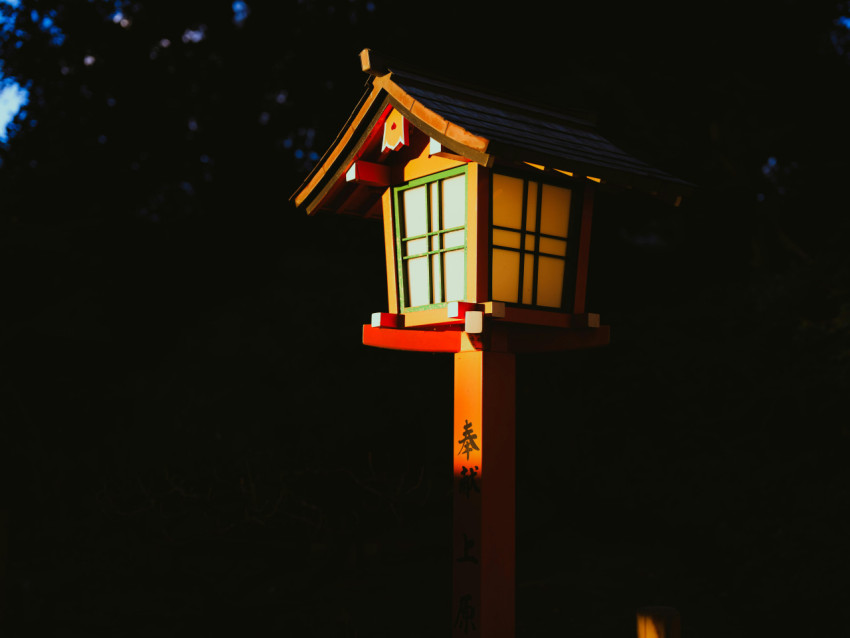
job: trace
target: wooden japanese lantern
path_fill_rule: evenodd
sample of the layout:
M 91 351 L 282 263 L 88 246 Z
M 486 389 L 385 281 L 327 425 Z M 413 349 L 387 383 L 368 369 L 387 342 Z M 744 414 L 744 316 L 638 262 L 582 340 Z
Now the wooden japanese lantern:
M 640 188 L 677 201 L 688 185 L 626 154 L 597 133 L 592 123 L 574 114 L 556 112 L 473 90 L 416 72 L 386 65 L 367 49 L 360 53 L 362 69 L 369 74 L 366 92 L 340 135 L 293 197 L 294 204 L 310 214 L 325 210 L 368 218 L 383 218 L 387 270 L 388 309 L 374 313 L 363 333 L 364 344 L 388 348 L 452 352 L 489 346 L 512 352 L 567 349 L 605 345 L 610 331 L 585 306 L 594 194 L 600 183 Z
M 482 92 L 446 80 L 383 62 L 367 49 L 360 53 L 361 67 L 368 75 L 366 90 L 340 134 L 291 199 L 309 214 L 327 211 L 383 221 L 388 301 L 363 328 L 363 344 L 392 349 L 455 353 L 454 467 L 455 487 L 455 559 L 453 627 L 456 635 L 508 636 L 514 634 L 515 354 L 602 346 L 609 342 L 609 329 L 585 305 L 595 189 L 609 185 L 641 189 L 677 203 L 689 185 L 630 156 L 599 135 L 592 123 L 575 113 L 563 113 Z

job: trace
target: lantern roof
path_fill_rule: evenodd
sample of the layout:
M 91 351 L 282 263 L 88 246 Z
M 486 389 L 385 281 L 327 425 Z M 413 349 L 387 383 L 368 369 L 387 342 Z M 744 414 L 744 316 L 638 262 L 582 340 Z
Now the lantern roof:
M 555 110 L 456 83 L 424 72 L 384 61 L 367 48 L 360 52 L 362 70 L 368 74 L 365 92 L 335 141 L 290 199 L 311 214 L 324 209 L 376 218 L 380 192 L 375 188 L 346 182 L 346 173 L 355 161 L 364 160 L 391 165 L 395 160 L 382 146 L 382 129 L 389 112 L 394 109 L 416 128 L 456 156 L 488 167 L 526 165 L 596 178 L 600 182 L 628 188 L 635 188 L 677 203 L 693 186 L 625 152 L 598 133 L 594 122 L 583 114 Z

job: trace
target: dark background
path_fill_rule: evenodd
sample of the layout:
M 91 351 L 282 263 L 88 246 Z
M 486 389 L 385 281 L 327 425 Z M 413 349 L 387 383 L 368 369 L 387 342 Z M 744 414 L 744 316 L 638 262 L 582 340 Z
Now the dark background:
M 518 364 L 518 635 L 630 636 L 640 605 L 674 605 L 682 614 L 684 636 L 842 635 L 850 631 L 848 533 L 850 429 L 846 413 L 850 344 L 850 233 L 846 201 L 850 32 L 839 20 L 850 8 L 835 2 L 603 3 L 394 3 L 384 0 L 247 1 L 247 18 L 226 2 L 72 2 L 23 0 L 15 22 L 0 35 L 3 74 L 28 84 L 31 98 L 0 154 L 0 422 L 7 523 L 2 620 L 6 636 L 107 636 L 266 635 L 352 637 L 449 635 L 450 613 L 452 357 L 366 349 L 360 343 L 360 325 L 386 306 L 381 233 L 379 226 L 342 218 L 305 218 L 287 200 L 342 126 L 364 87 L 357 54 L 365 46 L 450 77 L 540 102 L 594 111 L 602 133 L 636 155 L 700 187 L 676 209 L 633 193 L 601 193 L 595 219 L 588 306 L 612 326 L 612 345 L 592 351 L 521 357 Z

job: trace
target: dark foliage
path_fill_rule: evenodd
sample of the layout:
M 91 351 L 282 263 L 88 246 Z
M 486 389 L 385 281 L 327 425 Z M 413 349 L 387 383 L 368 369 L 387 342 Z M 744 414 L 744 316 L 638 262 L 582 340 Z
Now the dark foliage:
M 360 324 L 385 305 L 380 228 L 343 219 L 303 219 L 287 199 L 344 122 L 364 83 L 356 55 L 364 46 L 528 99 L 595 110 L 603 132 L 639 156 L 700 185 L 697 195 L 674 210 L 629 192 L 601 195 L 595 223 L 589 305 L 614 327 L 612 346 L 598 351 L 521 358 L 519 365 L 518 470 L 519 635 L 632 636 L 636 606 L 668 603 L 682 611 L 685 636 L 842 635 L 850 626 L 846 602 L 850 430 L 845 415 L 850 357 L 850 269 L 846 212 L 848 60 L 838 48 L 840 7 L 830 3 L 688 3 L 581 3 L 562 20 L 547 3 L 520 3 L 507 12 L 491 4 L 252 0 L 242 21 L 228 2 L 24 0 L 15 28 L 0 43 L 3 74 L 29 84 L 31 100 L 19 131 L 0 152 L 0 245 L 3 309 L 0 325 L 0 418 L 8 494 L 3 636 L 169 636 L 173 635 L 446 636 L 449 619 L 451 360 L 446 357 L 366 350 L 360 344 Z

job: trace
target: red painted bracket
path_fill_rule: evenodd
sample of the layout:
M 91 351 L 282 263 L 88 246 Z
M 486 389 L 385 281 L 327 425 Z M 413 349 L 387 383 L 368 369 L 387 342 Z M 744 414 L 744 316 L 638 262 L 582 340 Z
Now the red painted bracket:
M 347 182 L 352 182 L 372 186 L 385 187 L 391 185 L 391 170 L 389 166 L 358 160 L 353 163 L 346 172 L 345 178 Z
M 391 313 L 376 312 L 371 315 L 371 326 L 375 328 L 404 328 L 404 315 Z
M 458 330 L 425 330 L 382 328 L 369 325 L 363 325 L 363 345 L 388 349 L 427 352 L 439 352 L 454 353 L 461 351 L 462 332 Z

